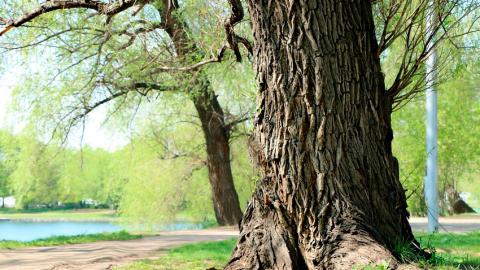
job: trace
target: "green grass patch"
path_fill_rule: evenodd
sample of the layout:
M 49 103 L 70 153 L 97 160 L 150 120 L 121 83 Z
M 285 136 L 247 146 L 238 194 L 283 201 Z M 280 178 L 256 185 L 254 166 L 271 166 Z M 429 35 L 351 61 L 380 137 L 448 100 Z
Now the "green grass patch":
M 420 265 L 425 269 L 437 269 L 441 270 L 458 269 L 468 269 L 466 270 L 480 269 L 480 232 L 472 232 L 470 233 L 458 234 L 446 233 L 424 234 L 417 233 L 415 238 L 420 242 L 422 247 L 429 249 L 433 254 L 432 258 L 428 261 L 420 261 Z
M 40 239 L 28 242 L 12 241 L 0 241 L 0 249 L 10 249 L 28 247 L 53 246 L 63 245 L 70 244 L 76 244 L 93 242 L 102 241 L 120 241 L 137 239 L 142 238 L 142 235 L 131 234 L 125 231 L 121 231 L 117 232 L 109 233 L 89 234 L 70 236 L 56 236 L 43 239 Z
M 23 220 L 32 220 L 53 221 L 57 220 L 76 221 L 82 220 L 99 221 L 115 221 L 120 220 L 116 212 L 112 210 L 106 209 L 83 209 L 61 210 L 46 210 L 48 209 L 37 210 L 39 209 L 31 210 L 0 209 L 0 219 Z
M 476 232 L 461 234 L 440 233 L 432 234 L 417 234 L 416 236 L 422 245 L 428 247 L 435 247 L 439 253 L 446 253 L 458 255 L 468 255 L 476 257 L 480 257 L 480 231 Z
M 236 238 L 224 241 L 206 242 L 195 244 L 190 244 L 169 250 L 166 255 L 154 260 L 141 260 L 127 266 L 116 268 L 118 270 L 176 270 L 180 269 L 197 270 L 203 270 L 214 267 L 218 269 L 222 269 L 229 259 L 236 242 Z

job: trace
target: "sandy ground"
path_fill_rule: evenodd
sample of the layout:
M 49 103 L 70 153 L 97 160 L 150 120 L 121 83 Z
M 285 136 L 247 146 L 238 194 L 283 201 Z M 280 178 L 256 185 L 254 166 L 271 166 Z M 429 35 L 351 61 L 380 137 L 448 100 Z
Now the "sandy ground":
M 480 231 L 480 215 L 467 215 L 465 216 L 446 217 L 442 217 L 438 220 L 440 224 L 439 229 L 440 232 L 461 233 L 472 231 Z M 410 221 L 413 231 L 426 231 L 428 222 L 426 218 L 411 217 Z
M 218 228 L 209 230 L 164 232 L 160 236 L 148 237 L 139 240 L 123 241 L 110 241 L 51 247 L 26 248 L 11 250 L 0 250 L 0 269 L 5 270 L 86 270 L 101 270 L 112 269 L 113 266 L 123 265 L 139 259 L 160 257 L 163 252 L 170 248 L 184 244 L 205 241 L 212 241 L 228 239 L 237 235 L 238 231 L 233 228 Z M 480 216 L 465 217 L 447 218 L 440 218 L 440 230 L 444 232 L 457 232 L 480 231 Z M 410 218 L 412 228 L 416 231 L 425 231 L 427 226 L 427 218 Z
M 163 233 L 159 236 L 147 237 L 138 240 L 122 241 L 109 241 L 51 247 L 46 247 L 26 248 L 11 250 L 0 250 L 0 269 L 3 270 L 72 270 L 97 270 L 112 269 L 113 266 L 123 265 L 139 259 L 160 257 L 159 256 L 168 249 L 177 246 L 188 243 L 207 241 L 225 240 L 236 236 L 239 232 L 231 228 L 222 228 L 218 229 L 214 229 L 194 231 L 185 231 L 167 232 Z

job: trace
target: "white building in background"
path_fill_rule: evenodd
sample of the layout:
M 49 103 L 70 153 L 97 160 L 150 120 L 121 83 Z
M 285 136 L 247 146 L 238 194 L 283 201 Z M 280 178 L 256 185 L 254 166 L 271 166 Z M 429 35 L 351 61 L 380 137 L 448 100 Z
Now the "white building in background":
M 6 197 L 0 198 L 0 208 L 2 205 L 6 208 L 15 208 L 16 201 L 14 197 L 12 196 L 8 196 L 10 197 Z

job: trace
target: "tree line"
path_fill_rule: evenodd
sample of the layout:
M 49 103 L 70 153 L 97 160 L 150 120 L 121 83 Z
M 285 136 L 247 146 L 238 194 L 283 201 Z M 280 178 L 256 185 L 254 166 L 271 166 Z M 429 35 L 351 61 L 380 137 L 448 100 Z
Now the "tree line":
M 199 127 L 188 124 L 176 124 L 169 130 L 151 130 L 146 127 L 144 133 L 131 139 L 130 143 L 114 151 L 88 147 L 74 148 L 51 143 L 47 144 L 38 139 L 31 133 L 12 134 L 6 131 L 0 131 L 0 185 L 1 197 L 14 196 L 16 200 L 16 208 L 23 209 L 48 208 L 53 209 L 91 207 L 116 209 L 118 213 L 134 222 L 143 222 L 153 224 L 171 222 L 180 216 L 194 222 L 217 222 L 212 202 L 212 194 L 207 181 L 208 173 L 205 153 L 201 151 L 202 138 L 197 136 Z M 245 148 L 245 138 L 232 142 L 231 166 L 240 199 L 244 206 L 253 188 L 255 172 L 250 166 Z M 90 200 L 89 204 L 81 203 Z

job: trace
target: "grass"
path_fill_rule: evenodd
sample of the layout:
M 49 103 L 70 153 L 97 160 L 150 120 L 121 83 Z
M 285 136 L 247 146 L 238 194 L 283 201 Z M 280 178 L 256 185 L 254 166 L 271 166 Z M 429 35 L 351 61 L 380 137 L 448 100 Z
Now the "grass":
M 227 262 L 236 243 L 235 238 L 229 240 L 216 242 L 207 242 L 196 244 L 191 244 L 172 249 L 163 256 L 157 259 L 140 260 L 130 265 L 114 269 L 121 270 L 201 270 L 212 268 L 222 269 Z M 417 264 L 423 269 L 442 270 L 460 269 L 469 270 L 480 269 L 480 231 L 466 234 L 417 234 L 417 239 L 421 242 L 422 246 L 427 247 L 433 252 L 433 258 L 428 261 L 421 261 Z M 385 265 L 380 264 L 375 266 L 365 266 L 357 269 L 387 269 Z
M 118 241 L 138 239 L 142 237 L 142 235 L 131 234 L 125 231 L 118 231 L 120 232 L 108 233 L 90 234 L 71 236 L 56 236 L 43 239 L 40 239 L 28 242 L 12 241 L 0 241 L 0 249 L 11 249 L 27 247 L 54 246 L 64 245 L 69 244 L 76 244 L 93 242 L 102 241 Z
M 61 210 L 47 210 L 43 209 L 39 210 L 26 210 L 4 209 L 0 209 L 0 219 L 23 220 L 55 221 L 59 220 L 66 221 L 87 221 L 117 221 L 119 218 L 115 211 L 107 209 L 83 209 Z
M 431 234 L 417 234 L 416 236 L 422 246 L 427 248 L 433 253 L 433 257 L 428 261 L 419 263 L 426 269 L 480 269 L 480 231 L 478 232 L 474 232 L 462 234 L 441 233 Z
M 478 232 L 474 232 L 463 234 L 451 234 L 447 233 L 427 234 L 417 234 L 417 239 L 425 246 L 431 246 L 436 247 L 437 251 L 457 255 L 468 255 L 476 257 L 480 257 L 480 231 L 476 231 Z
M 147 259 L 145 260 L 141 260 L 127 266 L 117 268 L 113 268 L 117 270 L 176 270 L 180 269 L 185 270 L 203 270 L 211 268 L 221 269 L 227 262 L 236 243 L 236 239 L 234 238 L 225 241 L 205 242 L 197 244 L 190 244 L 169 250 L 166 255 L 154 260 Z

